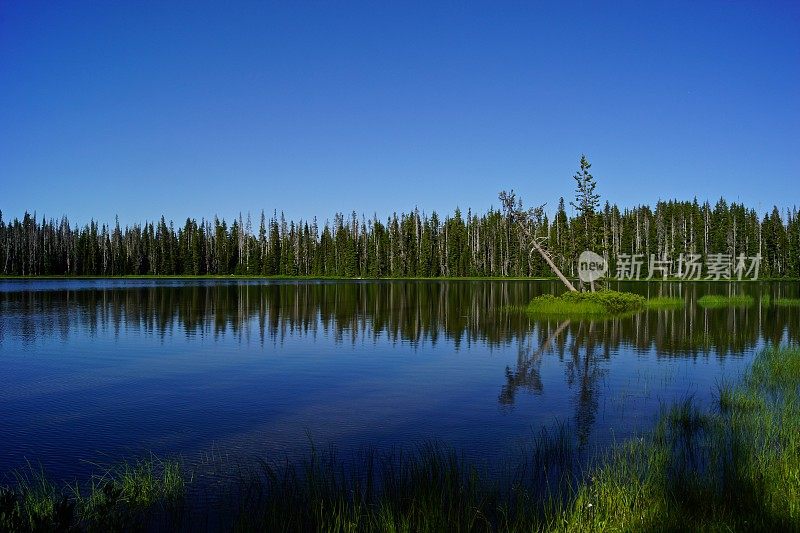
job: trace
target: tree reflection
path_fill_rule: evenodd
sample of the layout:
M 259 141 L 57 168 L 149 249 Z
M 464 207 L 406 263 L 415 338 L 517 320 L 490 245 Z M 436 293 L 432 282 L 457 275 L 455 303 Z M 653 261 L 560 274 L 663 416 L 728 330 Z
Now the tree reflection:
M 719 289 L 715 285 L 683 284 L 634 285 L 630 288 L 649 291 L 653 288 L 687 298 L 684 308 L 642 312 L 632 316 L 599 321 L 557 321 L 531 318 L 517 308 L 542 293 L 556 293 L 560 290 L 556 282 L 493 281 L 254 282 L 211 282 L 189 283 L 159 282 L 103 288 L 0 291 L 0 348 L 9 337 L 26 344 L 50 337 L 66 340 L 73 334 L 95 336 L 101 333 L 121 336 L 133 330 L 162 337 L 181 335 L 207 337 L 233 336 L 242 342 L 279 343 L 293 336 L 325 336 L 341 343 L 400 341 L 413 345 L 449 342 L 457 349 L 477 343 L 488 347 L 518 345 L 516 367 L 507 367 L 497 402 L 504 406 L 513 406 L 521 391 L 535 396 L 544 392 L 540 369 L 543 359 L 552 353 L 564 362 L 565 381 L 576 393 L 574 421 L 580 443 L 586 444 L 596 417 L 605 361 L 622 348 L 632 349 L 657 358 L 740 357 L 764 342 L 775 343 L 797 342 L 800 338 L 800 309 L 757 304 L 747 308 L 705 309 L 694 304 L 700 295 Z M 788 282 L 742 286 L 736 290 L 757 290 L 775 297 L 798 297 L 799 287 Z
M 381 338 L 415 344 L 449 340 L 456 348 L 476 342 L 493 346 L 528 341 L 532 331 L 550 331 L 550 320 L 534 320 L 514 308 L 541 294 L 561 292 L 556 281 L 383 281 L 361 282 L 213 282 L 187 283 L 165 283 L 128 287 L 74 290 L 0 291 L 0 315 L 5 318 L 0 336 L 17 335 L 25 340 L 57 335 L 66 340 L 72 331 L 93 335 L 104 329 L 116 334 L 133 329 L 159 335 L 214 336 L 231 335 L 245 339 L 256 338 L 261 342 L 280 342 L 292 335 L 327 335 L 341 343 Z M 756 347 L 761 339 L 772 342 L 797 341 L 800 337 L 800 308 L 755 305 L 749 308 L 703 309 L 693 302 L 706 291 L 715 290 L 714 286 L 660 284 L 687 296 L 688 305 L 681 309 L 644 312 L 631 317 L 600 322 L 584 331 L 580 322 L 566 326 L 571 336 L 583 344 L 590 343 L 607 353 L 626 345 L 642 351 L 653 351 L 656 357 L 735 356 Z M 790 283 L 772 283 L 758 289 L 771 292 L 773 297 L 799 297 L 800 287 Z M 519 371 L 525 370 L 527 355 L 521 354 Z M 631 288 L 650 291 L 650 284 Z M 534 371 L 531 365 L 519 378 Z
M 567 384 L 571 387 L 578 383 L 578 390 L 577 397 L 574 403 L 576 411 L 574 417 L 578 443 L 585 446 L 588 442 L 590 433 L 595 420 L 598 407 L 598 382 L 605 373 L 605 369 L 601 368 L 600 363 L 605 357 L 598 357 L 595 331 L 597 324 L 593 321 L 580 323 L 571 348 L 571 359 L 567 362 L 566 369 Z
M 525 389 L 534 394 L 541 394 L 543 387 L 539 370 L 542 356 L 548 351 L 555 340 L 570 324 L 570 320 L 565 320 L 552 332 L 548 336 L 538 349 L 533 350 L 530 343 L 520 343 L 518 351 L 516 371 L 507 366 L 505 370 L 506 378 L 506 384 L 503 386 L 498 400 L 503 405 L 509 405 L 513 404 L 518 389 Z

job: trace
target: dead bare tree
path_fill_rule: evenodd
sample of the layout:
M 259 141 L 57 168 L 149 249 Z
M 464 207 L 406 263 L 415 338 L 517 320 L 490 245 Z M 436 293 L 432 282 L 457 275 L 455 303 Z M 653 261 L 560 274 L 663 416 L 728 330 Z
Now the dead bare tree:
M 503 211 L 510 224 L 517 224 L 531 242 L 534 250 L 538 252 L 551 269 L 570 291 L 578 292 L 574 286 L 564 275 L 554 262 L 550 254 L 543 246 L 544 237 L 540 241 L 535 232 L 542 224 L 545 204 L 532 208 L 524 209 L 521 198 L 517 198 L 513 190 L 509 192 L 501 191 L 499 197 Z

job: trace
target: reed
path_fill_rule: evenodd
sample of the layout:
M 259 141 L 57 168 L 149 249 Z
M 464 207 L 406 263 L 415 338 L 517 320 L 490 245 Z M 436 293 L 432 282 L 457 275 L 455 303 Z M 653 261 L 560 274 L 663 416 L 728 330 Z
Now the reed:
M 710 308 L 743 307 L 751 306 L 755 303 L 753 297 L 748 295 L 732 295 L 728 296 L 722 295 L 706 295 L 698 299 L 697 304 L 703 307 Z
M 778 298 L 774 300 L 774 306 L 787 307 L 800 307 L 800 298 Z
M 685 303 L 683 298 L 675 297 L 654 297 L 647 300 L 646 305 L 648 309 L 660 310 L 662 309 L 667 310 L 672 309 L 676 309 L 684 307 Z

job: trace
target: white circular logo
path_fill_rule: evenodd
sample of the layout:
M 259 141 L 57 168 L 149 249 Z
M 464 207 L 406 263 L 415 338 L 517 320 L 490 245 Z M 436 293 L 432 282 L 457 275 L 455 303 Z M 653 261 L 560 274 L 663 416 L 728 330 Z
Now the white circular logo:
M 607 273 L 608 269 L 607 261 L 601 256 L 591 251 L 586 250 L 580 254 L 578 261 L 578 274 L 581 281 L 589 283 L 601 278 Z

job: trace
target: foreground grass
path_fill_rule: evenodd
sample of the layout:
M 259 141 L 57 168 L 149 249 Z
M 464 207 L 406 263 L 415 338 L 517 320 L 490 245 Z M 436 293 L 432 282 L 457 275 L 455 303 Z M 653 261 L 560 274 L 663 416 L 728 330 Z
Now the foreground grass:
M 580 487 L 570 509 L 562 514 L 564 530 L 676 530 L 739 531 L 800 530 L 800 348 L 768 348 L 761 353 L 740 386 L 720 386 L 717 408 L 703 413 L 689 400 L 664 413 L 651 437 L 631 442 L 615 450 L 610 461 L 593 474 L 590 482 Z
M 313 449 L 307 461 L 293 466 L 264 463 L 241 474 L 234 486 L 214 501 L 222 501 L 220 520 L 196 520 L 199 512 L 181 504 L 185 498 L 184 476 L 177 463 L 144 462 L 125 466 L 94 480 L 85 493 L 74 487 L 58 490 L 41 476 L 23 480 L 0 494 L 0 530 L 19 531 L 87 530 L 104 531 L 159 528 L 190 530 L 207 529 L 212 522 L 225 530 L 364 531 L 800 531 L 800 348 L 765 348 L 738 386 L 720 384 L 716 404 L 703 410 L 690 398 L 663 411 L 653 432 L 613 448 L 598 467 L 578 471 L 573 438 L 565 427 L 542 433 L 513 466 L 491 477 L 447 447 L 430 444 L 409 455 L 368 455 L 351 463 L 340 461 L 333 452 L 319 453 Z
M 543 295 L 535 298 L 528 304 L 526 311 L 532 315 L 553 315 L 574 317 L 616 315 L 641 309 L 645 307 L 646 299 L 642 296 L 632 293 L 609 290 L 600 290 L 595 292 L 565 292 L 559 296 Z
M 174 523 L 172 518 L 177 517 L 184 497 L 186 480 L 178 461 L 162 461 L 153 457 L 133 463 L 125 463 L 94 477 L 83 486 L 77 484 L 58 487 L 47 479 L 44 472 L 32 469 L 24 474 L 16 474 L 16 486 L 0 488 L 0 531 L 113 531 L 150 528 L 154 526 L 167 527 Z
M 778 298 L 774 300 L 774 306 L 787 307 L 800 307 L 800 298 Z
M 741 307 L 751 306 L 755 303 L 753 297 L 748 295 L 734 295 L 730 296 L 718 295 L 705 295 L 698 299 L 697 304 L 703 307 L 710 308 Z

